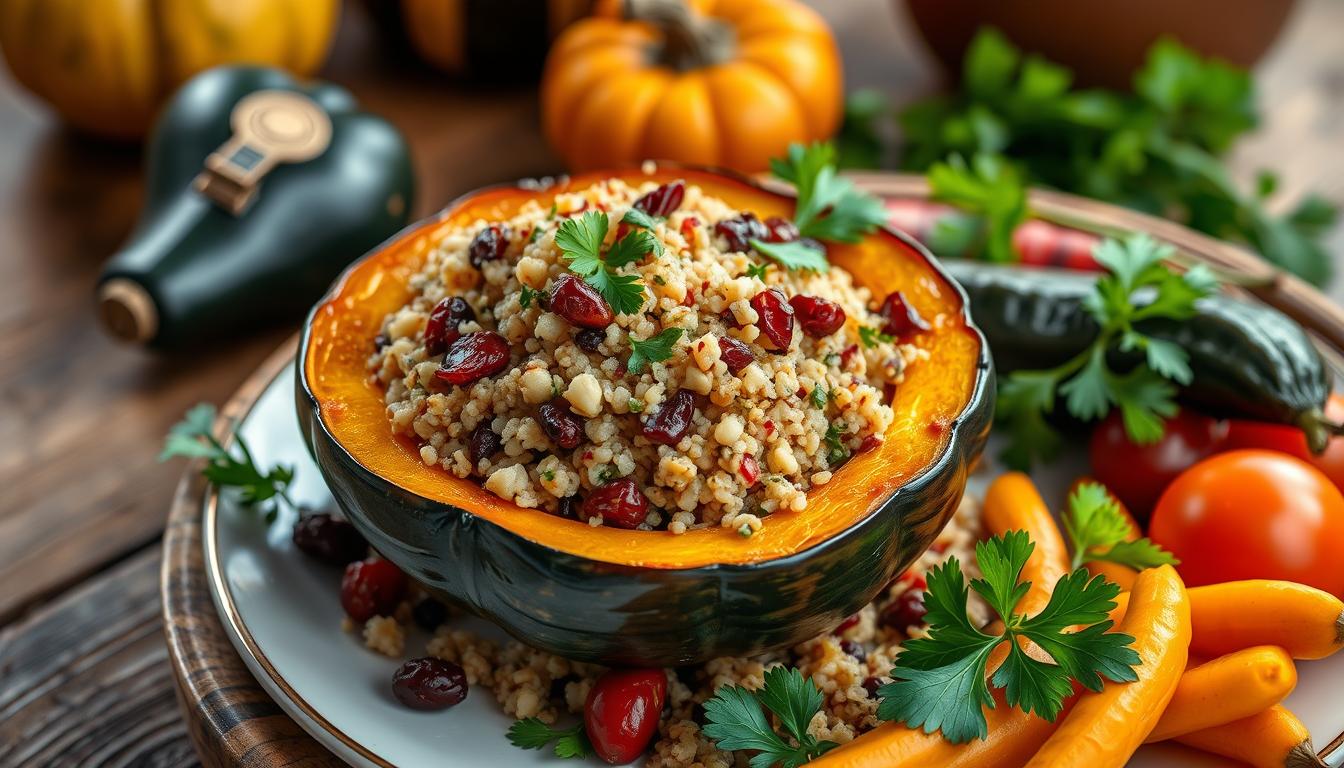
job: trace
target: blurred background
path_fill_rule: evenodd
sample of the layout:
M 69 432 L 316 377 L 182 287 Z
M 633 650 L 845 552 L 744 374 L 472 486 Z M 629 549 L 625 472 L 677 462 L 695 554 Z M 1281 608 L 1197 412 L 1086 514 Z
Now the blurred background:
M 565 96 L 553 78 L 589 66 L 583 51 L 567 50 L 551 66 L 550 99 L 538 91 L 547 40 L 566 40 L 566 25 L 592 11 L 620 14 L 619 2 L 512 0 L 493 4 L 331 0 L 56 5 L 42 0 L 0 0 L 0 276 L 0 630 L 15 638 L 69 591 L 113 569 L 132 613 L 115 643 L 145 676 L 136 691 L 165 738 L 144 748 L 178 749 L 185 745 L 162 664 L 153 589 L 154 550 L 179 468 L 155 461 L 162 434 L 195 401 L 221 401 L 299 325 L 294 311 L 256 328 L 228 312 L 247 303 L 248 294 L 180 298 L 160 286 L 136 293 L 135 280 L 168 262 L 144 242 L 178 238 L 157 214 L 189 189 L 203 156 L 230 135 L 229 109 L 218 109 L 206 85 L 170 103 L 175 88 L 213 65 L 252 63 L 278 68 L 257 82 L 288 83 L 286 71 L 340 86 L 322 95 L 304 90 L 334 115 L 364 115 L 370 137 L 341 150 L 355 163 L 386 156 L 354 186 L 330 185 L 323 194 L 344 199 L 377 182 L 390 191 L 355 218 L 371 244 L 479 186 L 629 160 L 614 146 L 586 146 L 555 101 Z M 1250 248 L 1344 301 L 1344 232 L 1333 209 L 1344 201 L 1344 6 L 1339 0 L 1134 0 L 1124 4 L 1062 0 L 812 0 L 828 31 L 785 34 L 768 54 L 798 77 L 789 84 L 803 105 L 845 116 L 834 137 L 846 168 L 921 173 L 938 167 L 963 186 L 934 192 L 962 213 L 921 227 L 935 251 L 993 258 L 991 222 L 1029 215 L 1021 196 L 1025 184 L 1045 185 L 1162 215 Z M 271 262 L 294 254 L 183 248 L 172 268 L 209 284 L 226 257 L 261 282 Z M 828 139 L 832 130 L 788 134 L 744 87 L 743 104 L 720 104 L 722 118 L 790 140 Z M 231 226 L 243 227 L 278 205 L 300 212 L 317 204 L 284 192 L 283 167 Z M 359 250 L 308 254 L 324 268 L 306 274 L 320 287 Z M 149 341 L 144 312 L 174 343 L 152 351 L 113 336 Z M 256 240 L 214 233 L 219 243 L 287 242 L 284 228 L 251 231 Z M 811 15 L 759 1 L 777 23 L 811 25 Z M 692 52 L 714 57 L 712 29 L 688 28 Z M 645 2 L 646 18 L 681 23 L 666 2 Z M 843 61 L 843 86 L 821 62 L 832 45 Z M 335 143 L 355 134 L 352 120 L 333 118 Z M 245 90 L 246 79 L 220 74 L 234 98 Z M 0 745 L 22 723 L 0 716 Z M 17 686 L 0 693 L 0 714 L 16 704 Z M 106 286 L 119 276 L 133 284 L 110 298 Z M 751 28 L 753 0 L 743 0 L 742 31 Z M 155 118 L 164 141 L 145 149 Z M 891 211 L 919 219 L 923 207 Z M 1022 258 L 1016 241 L 1000 257 Z M 388 170 L 408 156 L 407 172 Z M 738 169 L 765 171 L 760 161 Z

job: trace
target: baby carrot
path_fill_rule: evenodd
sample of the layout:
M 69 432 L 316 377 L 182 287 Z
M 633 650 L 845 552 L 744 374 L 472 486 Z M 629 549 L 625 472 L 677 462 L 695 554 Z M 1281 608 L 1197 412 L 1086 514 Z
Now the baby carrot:
M 1258 646 L 1231 653 L 1187 669 L 1182 676 L 1173 696 L 1146 742 L 1156 742 L 1248 717 L 1279 703 L 1294 689 L 1298 675 L 1291 657 L 1280 648 L 1272 646 Z
M 1286 581 L 1249 580 L 1202 586 L 1190 590 L 1191 611 L 1194 627 L 1191 649 L 1197 656 L 1211 657 L 1257 645 L 1276 645 L 1286 650 L 1295 659 L 1316 659 L 1331 655 L 1344 645 L 1344 602 L 1329 593 L 1307 586 Z
M 1282 706 L 1276 705 L 1256 715 L 1219 726 L 1176 737 L 1177 742 L 1208 752 L 1237 760 L 1259 768 L 1324 768 L 1326 764 L 1318 757 L 1312 745 L 1309 731 L 1291 712 Z

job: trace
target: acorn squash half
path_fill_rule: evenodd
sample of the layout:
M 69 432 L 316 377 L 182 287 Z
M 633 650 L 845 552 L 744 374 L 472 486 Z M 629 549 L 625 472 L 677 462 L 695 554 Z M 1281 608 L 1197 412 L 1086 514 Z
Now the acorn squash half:
M 880 447 L 854 457 L 826 484 L 811 490 L 806 511 L 776 513 L 749 539 L 718 526 L 677 535 L 588 525 L 503 501 L 477 484 L 421 462 L 417 447 L 391 433 L 380 390 L 364 370 L 384 315 L 409 301 L 408 278 L 417 270 L 440 229 L 508 216 L 530 199 L 548 206 L 555 195 L 615 174 L 633 184 L 682 178 L 735 207 L 761 216 L 792 215 L 793 198 L 724 173 L 667 165 L 613 174 L 589 174 L 539 183 L 485 189 L 465 196 L 431 219 L 414 225 L 350 267 L 313 311 L 305 327 L 297 363 L 298 412 L 308 444 L 339 505 L 377 551 L 441 595 L 488 618 L 529 644 L 575 659 L 618 665 L 657 666 L 693 663 L 717 656 L 748 654 L 801 642 L 833 627 L 866 603 L 930 544 L 955 510 L 988 433 L 994 398 L 990 357 L 983 337 L 970 321 L 965 295 L 924 249 L 902 234 L 884 229 L 853 245 L 831 246 L 830 257 L 880 298 L 898 287 L 923 317 L 940 319 L 916 340 L 931 356 L 910 367 L 892 402 L 896 417 Z

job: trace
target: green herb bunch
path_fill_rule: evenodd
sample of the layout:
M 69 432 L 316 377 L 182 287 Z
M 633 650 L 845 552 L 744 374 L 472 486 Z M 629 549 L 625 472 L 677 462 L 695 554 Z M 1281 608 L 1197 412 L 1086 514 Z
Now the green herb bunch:
M 236 488 L 239 492 L 239 501 L 245 506 L 259 506 L 264 512 L 268 521 L 273 521 L 278 513 L 277 502 L 281 502 L 293 509 L 298 509 L 288 494 L 288 488 L 294 477 L 293 467 L 277 464 L 264 472 L 257 464 L 247 444 L 240 435 L 235 435 L 236 454 L 214 437 L 213 426 L 217 415 L 215 407 L 208 403 L 200 403 L 189 410 L 183 419 L 171 428 L 159 457 L 160 462 L 176 457 L 207 459 L 201 474 L 218 488 Z
M 1154 43 L 1129 92 L 1072 88 L 1073 73 L 1036 55 L 1025 55 L 994 29 L 982 30 L 966 51 L 960 91 L 912 104 L 898 115 L 904 139 L 901 164 L 908 169 L 928 172 L 935 197 L 966 206 L 974 216 L 948 217 L 933 235 L 935 252 L 950 253 L 978 242 L 990 259 L 1005 260 L 1005 235 L 1025 214 L 1023 184 L 1042 184 L 1178 220 L 1213 236 L 1246 243 L 1272 262 L 1318 285 L 1330 277 L 1330 260 L 1320 241 L 1338 212 L 1320 197 L 1310 195 L 1285 215 L 1272 214 L 1265 203 L 1277 187 L 1274 175 L 1263 171 L 1254 189 L 1242 190 L 1219 160 L 1237 138 L 1257 125 L 1253 84 L 1247 73 L 1218 60 L 1206 59 L 1168 39 Z M 858 121 L 843 133 L 849 149 L 842 155 L 862 161 L 874 158 L 872 126 L 883 113 L 873 108 L 871 94 L 855 94 L 861 104 L 849 113 Z

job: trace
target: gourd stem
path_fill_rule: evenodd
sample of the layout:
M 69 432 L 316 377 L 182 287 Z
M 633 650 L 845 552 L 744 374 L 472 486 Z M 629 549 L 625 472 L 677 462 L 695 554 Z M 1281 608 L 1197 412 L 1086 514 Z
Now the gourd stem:
M 1318 455 L 1324 452 L 1332 436 L 1344 436 L 1344 425 L 1327 419 L 1321 409 L 1316 408 L 1302 414 L 1299 418 L 1298 425 L 1303 431 L 1308 447 L 1312 453 Z
M 662 44 L 654 51 L 654 58 L 657 62 L 677 70 L 682 71 L 714 65 L 729 60 L 734 46 L 733 30 L 721 21 L 697 16 L 682 0 L 624 0 L 624 16 L 628 19 L 642 21 L 657 27 L 663 36 Z

